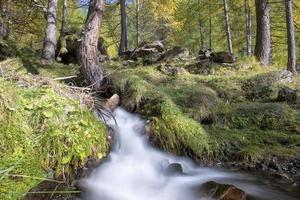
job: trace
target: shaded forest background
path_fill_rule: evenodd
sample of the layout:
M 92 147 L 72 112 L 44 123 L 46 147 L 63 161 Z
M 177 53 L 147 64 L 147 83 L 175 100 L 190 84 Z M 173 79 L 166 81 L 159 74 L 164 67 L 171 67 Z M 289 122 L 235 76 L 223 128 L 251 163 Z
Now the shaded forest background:
M 167 46 L 179 46 L 188 48 L 191 52 L 196 53 L 202 47 L 211 48 L 217 51 L 227 51 L 227 44 L 225 26 L 223 1 L 219 0 L 159 0 L 155 1 L 139 0 L 139 40 L 144 41 L 163 40 Z M 41 49 L 44 41 L 44 29 L 40 28 L 46 26 L 45 13 L 47 6 L 47 1 L 40 0 L 25 1 L 7 0 L 8 8 L 6 13 L 9 17 L 10 41 L 18 44 L 19 47 L 28 47 L 36 49 Z M 252 24 L 251 32 L 252 40 L 252 52 L 255 45 L 256 28 L 255 11 L 254 1 L 236 0 L 230 0 L 227 2 L 233 42 L 233 49 L 235 54 L 242 57 L 246 55 L 246 12 L 249 12 Z M 276 66 L 286 66 L 287 60 L 287 38 L 286 29 L 285 6 L 284 1 L 270 1 L 271 11 L 271 30 L 273 61 Z M 120 6 L 119 1 L 107 1 L 104 14 L 104 19 L 101 31 L 101 35 L 104 39 L 108 48 L 109 54 L 113 56 L 117 55 L 119 47 L 121 31 Z M 88 1 L 68 0 L 68 9 L 67 26 L 68 32 L 73 32 L 80 33 L 84 24 Z M 128 1 L 126 5 L 128 41 L 128 49 L 137 47 L 137 33 L 136 26 L 137 20 L 136 1 Z M 300 1 L 293 1 L 293 10 L 296 34 L 296 41 L 300 40 Z M 58 1 L 57 14 L 57 35 L 59 35 L 63 11 L 63 1 Z M 300 43 L 297 41 L 297 47 L 300 48 Z M 298 59 L 300 54 L 298 50 L 297 55 Z M 247 10 L 246 3 L 250 6 Z

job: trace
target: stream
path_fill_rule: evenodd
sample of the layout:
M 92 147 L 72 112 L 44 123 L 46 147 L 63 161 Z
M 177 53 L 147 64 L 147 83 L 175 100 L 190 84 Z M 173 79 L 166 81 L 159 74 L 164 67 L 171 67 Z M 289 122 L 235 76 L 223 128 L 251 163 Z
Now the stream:
M 196 165 L 188 158 L 177 157 L 154 148 L 149 144 L 145 128 L 146 122 L 137 115 L 131 114 L 118 107 L 114 112 L 115 120 L 107 118 L 109 126 L 114 130 L 114 142 L 112 150 L 107 160 L 96 169 L 85 181 L 86 186 L 90 191 L 85 193 L 83 199 L 90 200 L 203 200 L 211 199 L 203 195 L 200 186 L 209 181 L 214 181 L 220 183 L 231 184 L 245 191 L 247 195 L 247 199 L 260 200 L 293 200 L 300 199 L 299 194 L 288 192 L 284 190 L 273 180 L 237 172 L 233 172 L 225 169 L 200 167 Z M 182 166 L 183 173 L 170 170 L 170 164 L 177 163 L 172 166 Z

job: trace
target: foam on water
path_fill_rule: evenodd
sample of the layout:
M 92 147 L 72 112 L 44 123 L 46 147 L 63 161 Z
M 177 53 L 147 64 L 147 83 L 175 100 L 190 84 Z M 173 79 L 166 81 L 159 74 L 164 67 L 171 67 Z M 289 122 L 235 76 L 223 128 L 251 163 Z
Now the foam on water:
M 283 199 L 287 200 L 293 198 L 285 196 L 281 193 L 258 182 L 255 178 L 241 174 L 212 168 L 203 168 L 195 166 L 189 159 L 176 157 L 161 151 L 156 150 L 148 144 L 147 137 L 144 133 L 145 121 L 138 116 L 129 113 L 118 107 L 114 112 L 115 121 L 112 119 L 108 119 L 108 123 L 115 133 L 113 148 L 107 160 L 97 169 L 92 174 L 86 181 L 87 186 L 90 192 L 83 198 L 90 200 L 195 200 L 206 199 L 201 197 L 201 191 L 194 190 L 201 184 L 212 180 L 221 183 L 233 184 L 242 189 L 248 194 L 259 197 L 262 199 Z M 179 163 L 182 165 L 184 174 L 170 175 L 166 174 L 166 169 L 170 163 Z

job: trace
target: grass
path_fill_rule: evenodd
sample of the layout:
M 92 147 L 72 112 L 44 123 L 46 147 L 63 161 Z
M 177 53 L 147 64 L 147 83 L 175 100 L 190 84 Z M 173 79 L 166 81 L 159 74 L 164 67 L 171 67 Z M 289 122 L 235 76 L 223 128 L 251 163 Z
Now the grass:
M 14 59 L 5 61 L 0 64 L 4 72 L 3 78 L 0 77 L 0 194 L 0 199 L 19 199 L 30 189 L 38 183 L 47 178 L 53 179 L 64 174 L 71 174 L 74 170 L 83 166 L 87 158 L 91 157 L 100 158 L 106 155 L 108 148 L 108 143 L 106 139 L 106 128 L 104 124 L 100 123 L 88 108 L 81 103 L 74 93 L 70 94 L 68 90 L 62 85 L 40 76 L 34 76 L 23 73 L 22 64 L 19 59 Z
M 295 105 L 289 105 L 283 102 L 276 102 L 278 89 L 284 85 L 297 89 L 300 78 L 296 76 L 292 83 L 279 83 L 278 78 L 280 71 L 277 67 L 262 68 L 254 59 L 250 58 L 242 61 L 231 67 L 218 65 L 214 65 L 210 75 L 194 74 L 187 73 L 176 76 L 168 76 L 159 72 L 156 65 L 148 66 L 135 65 L 124 67 L 118 62 L 111 62 L 103 66 L 111 73 L 110 77 L 114 83 L 113 89 L 121 94 L 122 104 L 130 110 L 140 113 L 151 120 L 151 133 L 150 140 L 156 145 L 166 150 L 180 155 L 185 154 L 191 155 L 196 157 L 207 156 L 213 159 L 227 159 L 243 160 L 251 162 L 257 162 L 261 159 L 274 155 L 288 157 L 293 157 L 300 153 L 300 125 L 299 103 Z M 176 62 L 174 66 L 185 67 L 184 63 Z

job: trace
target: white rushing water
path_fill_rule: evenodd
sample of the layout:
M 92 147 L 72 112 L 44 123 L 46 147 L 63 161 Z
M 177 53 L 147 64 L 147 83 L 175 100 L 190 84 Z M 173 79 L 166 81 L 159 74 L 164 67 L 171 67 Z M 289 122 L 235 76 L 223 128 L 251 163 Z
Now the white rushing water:
M 199 185 L 212 180 L 221 183 L 233 184 L 242 189 L 248 194 L 273 200 L 280 199 L 293 199 L 282 195 L 278 192 L 258 183 L 254 178 L 242 174 L 209 168 L 203 168 L 195 166 L 189 159 L 181 158 L 156 150 L 148 144 L 147 137 L 144 130 L 145 125 L 145 121 L 138 116 L 129 113 L 118 107 L 114 112 L 114 114 L 117 125 L 113 119 L 108 120 L 108 123 L 115 132 L 115 143 L 111 152 L 107 160 L 97 169 L 92 174 L 85 182 L 89 189 L 89 193 L 85 195 L 84 199 L 91 200 L 193 200 L 208 199 L 202 197 Z M 184 173 L 170 174 L 167 168 L 172 163 L 180 163 Z

